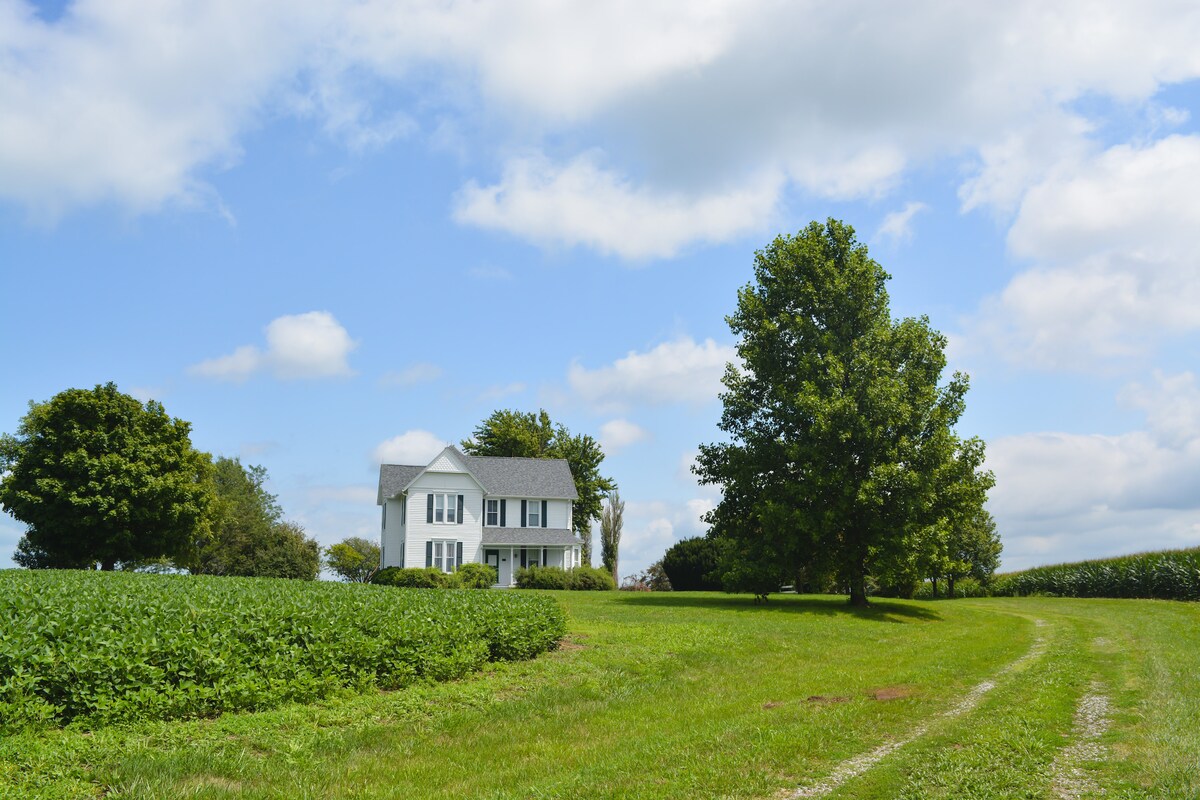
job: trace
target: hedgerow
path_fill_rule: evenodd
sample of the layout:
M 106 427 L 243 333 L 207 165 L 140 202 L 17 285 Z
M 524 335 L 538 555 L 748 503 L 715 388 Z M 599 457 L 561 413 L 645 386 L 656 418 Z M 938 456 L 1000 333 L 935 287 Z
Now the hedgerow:
M 1145 553 L 1108 559 L 1047 566 L 996 576 L 990 588 L 996 596 L 1051 595 L 1069 597 L 1148 598 L 1182 600 L 1200 600 L 1200 548 L 1184 550 Z
M 229 710 L 262 709 L 293 701 L 310 701 L 343 690 L 395 689 L 420 679 L 445 680 L 463 676 L 491 660 L 527 659 L 554 647 L 565 631 L 565 614 L 549 597 L 497 592 L 434 592 L 364 585 L 283 580 L 88 572 L 0 570 L 0 731 L 30 725 L 76 723 L 88 727 L 118 721 L 208 716 Z

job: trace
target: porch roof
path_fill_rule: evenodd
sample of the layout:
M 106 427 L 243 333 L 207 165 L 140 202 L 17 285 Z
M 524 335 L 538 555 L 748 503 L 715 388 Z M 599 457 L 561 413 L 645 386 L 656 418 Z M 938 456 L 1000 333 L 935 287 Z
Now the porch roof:
M 542 528 L 508 528 L 484 527 L 482 534 L 482 542 L 483 546 L 494 545 L 504 545 L 541 546 L 556 545 L 567 546 L 581 543 L 572 530 L 568 529 Z

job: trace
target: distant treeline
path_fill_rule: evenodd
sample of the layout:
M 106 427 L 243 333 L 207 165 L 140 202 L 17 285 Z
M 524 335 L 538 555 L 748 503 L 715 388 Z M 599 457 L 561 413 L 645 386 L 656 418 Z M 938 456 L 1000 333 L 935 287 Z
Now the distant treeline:
M 997 574 L 992 581 L 991 594 L 999 596 L 1021 596 L 1037 594 L 1070 597 L 1103 598 L 1144 598 L 1200 601 L 1200 547 L 1181 550 L 1150 552 L 1105 559 L 1039 567 L 1007 574 Z

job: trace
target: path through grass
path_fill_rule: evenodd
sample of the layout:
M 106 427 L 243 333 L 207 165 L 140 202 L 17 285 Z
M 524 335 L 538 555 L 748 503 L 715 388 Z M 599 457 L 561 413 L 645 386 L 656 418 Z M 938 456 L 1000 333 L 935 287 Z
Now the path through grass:
M 1200 695 L 1194 683 L 1200 661 L 1200 609 L 1190 604 L 1144 601 L 997 599 L 930 603 L 879 601 L 868 611 L 850 611 L 839 597 L 782 597 L 756 607 L 747 598 L 693 594 L 557 593 L 570 615 L 570 638 L 561 650 L 532 662 L 496 665 L 464 681 L 199 721 L 104 729 L 89 735 L 68 730 L 26 735 L 0 742 L 0 784 L 18 797 L 75 797 L 84 792 L 112 797 L 198 798 L 337 797 L 366 798 L 784 798 L 826 781 L 845 763 L 893 743 L 883 757 L 823 793 L 832 798 L 1053 798 L 1063 753 L 1079 739 L 1077 713 L 1081 699 L 1103 686 L 1109 727 L 1094 739 L 1104 759 L 1075 758 L 1070 764 L 1107 798 L 1194 798 L 1200 796 Z

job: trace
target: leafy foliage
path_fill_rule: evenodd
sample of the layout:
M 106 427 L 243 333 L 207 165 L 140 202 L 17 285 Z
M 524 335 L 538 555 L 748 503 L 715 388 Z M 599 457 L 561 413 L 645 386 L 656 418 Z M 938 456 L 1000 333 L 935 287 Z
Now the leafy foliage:
M 681 540 L 668 549 L 661 560 L 662 568 L 673 590 L 678 591 L 716 591 L 722 589 L 721 572 L 721 545 L 712 538 L 695 537 Z
M 204 484 L 208 469 L 207 456 L 191 448 L 189 423 L 169 417 L 160 403 L 152 400 L 144 404 L 120 391 L 112 382 L 88 390 L 70 388 L 41 403 L 32 403 L 16 434 L 0 436 L 0 506 L 28 526 L 14 558 L 22 566 L 44 568 L 89 568 L 97 564 L 110 571 L 119 563 L 185 555 L 203 529 L 209 496 Z
M 453 576 L 459 588 L 470 589 L 489 589 L 498 582 L 498 570 L 494 567 L 479 563 L 464 563 L 458 567 Z
M 267 472 L 263 466 L 242 464 L 239 458 L 218 457 L 213 464 L 212 498 L 208 536 L 199 543 L 193 558 L 180 564 L 195 574 L 252 577 L 270 577 L 315 580 L 320 570 L 321 558 L 319 543 L 305 535 L 302 526 L 284 520 L 276 497 L 266 490 Z
M 1106 559 L 1047 566 L 996 576 L 991 588 L 993 594 L 1004 596 L 1051 595 L 1066 597 L 1125 598 L 1147 598 L 1194 601 L 1200 599 L 1200 548 L 1145 553 Z
M 6 570 L 0 578 L 0 730 L 41 722 L 99 724 L 112 721 L 206 716 L 233 709 L 263 709 L 291 701 L 308 701 L 337 691 L 400 687 L 420 678 L 446 680 L 462 676 L 490 660 L 529 658 L 554 647 L 565 631 L 565 614 L 551 598 L 496 592 L 425 592 L 338 583 L 117 573 Z
M 605 570 L 584 565 L 567 570 L 560 567 L 532 565 L 528 567 L 518 569 L 516 573 L 516 584 L 518 588 L 531 589 L 589 591 L 607 591 L 616 589 L 616 583 L 611 574 Z
M 617 489 L 615 481 L 600 474 L 600 466 L 605 456 L 598 442 L 588 434 L 572 435 L 564 425 L 554 425 L 544 410 L 534 413 L 506 409 L 496 411 L 477 426 L 471 438 L 461 441 L 462 450 L 470 455 L 541 458 L 561 458 L 567 461 L 574 480 L 578 497 L 573 503 L 573 529 L 582 539 L 582 556 L 585 564 L 591 564 L 591 527 L 593 522 L 601 519 L 602 502 L 606 494 Z
M 774 577 L 763 572 L 835 571 L 849 590 L 852 603 L 865 605 L 867 576 L 898 567 L 911 556 L 918 533 L 939 520 L 978 487 L 991 487 L 991 474 L 981 472 L 983 445 L 978 440 L 961 441 L 952 430 L 964 409 L 967 376 L 957 373 L 944 387 L 938 384 L 945 366 L 946 338 L 931 328 L 927 318 L 892 320 L 885 284 L 889 277 L 857 240 L 852 228 L 832 218 L 823 225 L 815 222 L 794 236 L 781 236 L 755 255 L 755 281 L 739 291 L 736 312 L 726 319 L 738 339 L 739 364 L 726 367 L 721 426 L 732 441 L 701 446 L 696 471 L 703 483 L 721 485 L 724 499 L 709 516 L 713 534 L 730 542 L 730 558 L 743 560 L 742 571 L 767 585 Z
M 453 575 L 446 573 L 436 567 L 418 568 L 387 567 L 376 572 L 371 582 L 377 585 L 410 588 L 453 588 Z
M 350 537 L 327 548 L 325 552 L 326 565 L 336 574 L 349 582 L 362 583 L 370 583 L 372 577 L 379 568 L 381 557 L 380 545 L 360 537 Z
M 568 571 L 560 567 L 532 565 L 527 567 L 519 568 L 516 572 L 515 581 L 517 588 L 526 589 L 565 590 L 569 587 Z
M 606 503 L 602 511 L 601 524 L 601 561 L 604 568 L 616 579 L 618 575 L 618 562 L 619 546 L 622 532 L 625 503 L 620 499 L 619 492 L 614 490 L 608 494 Z

